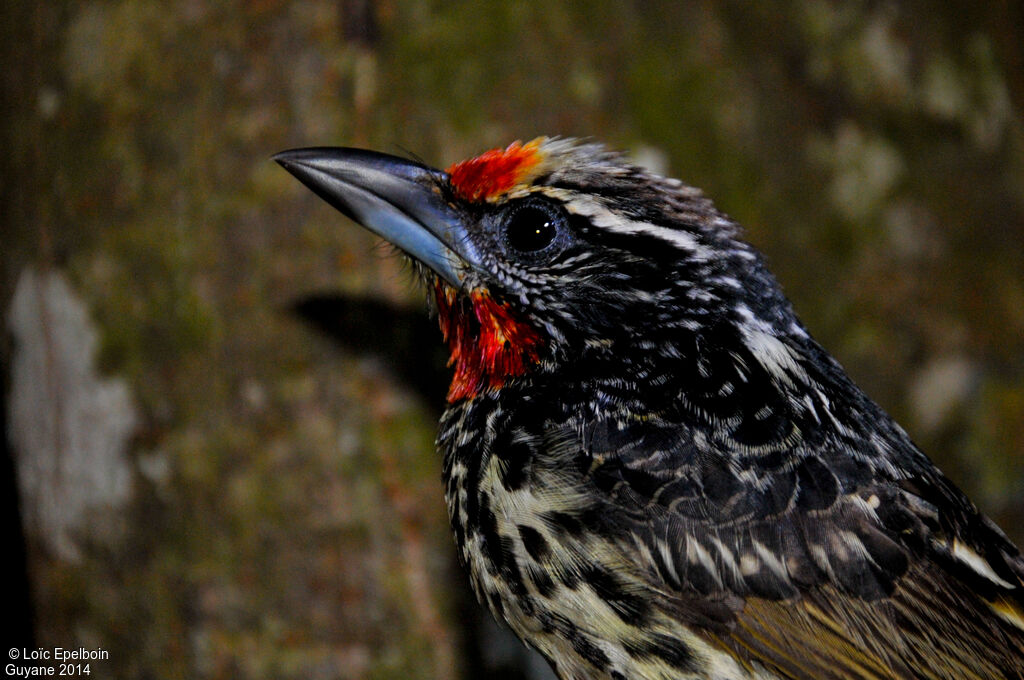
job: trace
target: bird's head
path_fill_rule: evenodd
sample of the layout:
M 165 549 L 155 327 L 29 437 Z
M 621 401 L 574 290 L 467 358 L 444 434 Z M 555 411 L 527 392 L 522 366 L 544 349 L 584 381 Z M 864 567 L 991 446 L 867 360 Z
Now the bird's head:
M 767 333 L 783 332 L 791 323 L 787 305 L 753 249 L 738 239 L 738 228 L 695 188 L 652 174 L 599 145 L 563 139 L 540 138 L 525 144 L 515 143 L 439 170 L 395 156 L 347 148 L 313 148 L 283 152 L 274 159 L 334 207 L 404 251 L 415 263 L 431 291 L 455 369 L 448 401 L 468 398 L 535 371 L 551 370 L 584 355 L 603 352 L 612 357 L 623 343 L 669 354 L 682 352 L 677 338 L 721 325 L 754 324 Z

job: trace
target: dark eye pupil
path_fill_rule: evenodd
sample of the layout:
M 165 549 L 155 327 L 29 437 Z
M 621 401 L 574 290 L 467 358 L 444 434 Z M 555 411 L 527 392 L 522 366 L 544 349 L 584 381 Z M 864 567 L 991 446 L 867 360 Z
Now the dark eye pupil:
M 508 244 L 513 248 L 521 252 L 532 252 L 544 249 L 555 239 L 557 230 L 554 218 L 545 211 L 532 207 L 526 207 L 518 210 L 510 217 L 506 226 L 506 236 Z

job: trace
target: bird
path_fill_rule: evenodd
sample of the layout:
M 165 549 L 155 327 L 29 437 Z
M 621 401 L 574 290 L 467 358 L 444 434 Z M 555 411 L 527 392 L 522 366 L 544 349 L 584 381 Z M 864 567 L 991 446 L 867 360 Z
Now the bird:
M 398 156 L 354 148 L 322 147 L 282 151 L 273 159 L 328 203 L 405 254 L 423 285 L 454 369 L 436 441 L 449 516 L 458 552 L 478 599 L 543 656 L 561 680 L 1024 679 L 1024 558 L 1003 531 L 930 461 L 902 428 L 859 388 L 799 320 L 777 282 L 738 225 L 697 188 L 632 164 L 625 155 L 588 139 L 541 137 L 496 148 L 442 170 Z

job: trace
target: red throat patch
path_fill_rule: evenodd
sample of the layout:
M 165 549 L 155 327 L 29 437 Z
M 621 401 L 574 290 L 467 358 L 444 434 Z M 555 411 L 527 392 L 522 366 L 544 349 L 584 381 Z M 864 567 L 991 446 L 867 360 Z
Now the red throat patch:
M 440 328 L 450 350 L 449 365 L 454 365 L 455 371 L 447 396 L 449 403 L 476 396 L 486 390 L 498 389 L 511 378 L 525 374 L 531 365 L 538 361 L 542 338 L 539 332 L 526 322 L 518 319 L 506 306 L 495 301 L 489 294 L 479 289 L 471 291 L 469 305 L 459 302 L 455 290 L 439 282 L 435 286 Z
M 483 200 L 503 194 L 522 181 L 525 175 L 540 162 L 542 155 L 540 151 L 541 140 L 537 139 L 525 144 L 516 141 L 505 149 L 493 149 L 471 159 L 454 164 L 447 169 L 450 176 L 451 185 L 458 196 L 466 200 L 475 201 Z

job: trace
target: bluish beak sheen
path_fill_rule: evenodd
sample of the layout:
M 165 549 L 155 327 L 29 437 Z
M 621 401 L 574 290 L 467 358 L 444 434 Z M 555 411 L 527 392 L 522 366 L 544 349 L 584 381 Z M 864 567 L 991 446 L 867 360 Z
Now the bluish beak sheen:
M 334 147 L 317 147 L 282 151 L 272 158 L 319 196 L 341 212 L 429 267 L 450 285 L 459 289 L 469 269 L 479 266 L 479 259 L 472 250 L 459 212 L 447 203 L 437 188 L 448 181 L 447 173 L 399 157 L 360 149 Z

